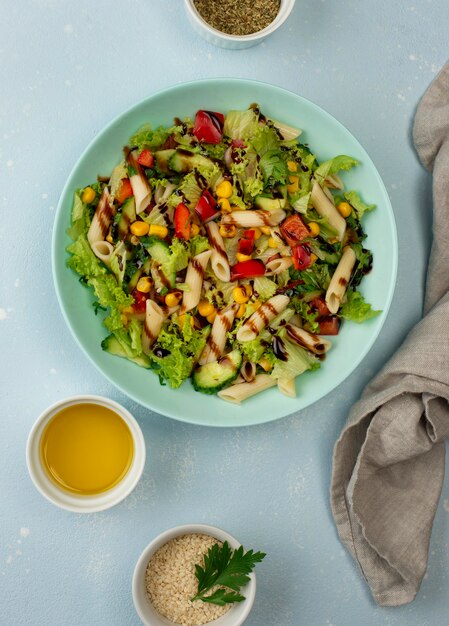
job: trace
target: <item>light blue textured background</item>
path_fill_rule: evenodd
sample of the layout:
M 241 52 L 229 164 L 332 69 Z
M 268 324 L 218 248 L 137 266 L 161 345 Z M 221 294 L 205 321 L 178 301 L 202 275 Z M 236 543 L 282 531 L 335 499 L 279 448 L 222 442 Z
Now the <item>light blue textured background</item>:
M 341 0 L 337 2 L 300 0 L 286 26 L 262 46 L 236 52 L 217 49 L 199 39 L 186 21 L 181 0 L 66 1 L 62 0 L 0 0 L 0 226 L 1 266 L 0 299 L 1 393 L 0 442 L 0 625 L 11 626 L 138 626 L 130 589 L 133 566 L 143 548 L 160 530 L 195 520 L 224 527 L 249 547 L 266 550 L 268 557 L 258 569 L 258 593 L 249 626 L 406 626 L 444 626 L 449 624 L 449 485 L 445 484 L 432 535 L 428 572 L 416 602 L 401 609 L 377 608 L 355 566 L 338 541 L 330 514 L 328 495 L 332 449 L 350 407 L 366 383 L 400 343 L 421 313 L 423 287 L 431 230 L 431 180 L 419 166 L 411 144 L 410 129 L 416 102 L 446 60 L 449 19 L 447 0 Z M 331 395 L 298 415 L 260 427 L 229 430 L 204 429 L 171 421 L 141 408 L 113 389 L 83 356 L 64 324 L 53 289 L 50 265 L 51 229 L 59 193 L 78 155 L 108 120 L 153 91 L 185 80 L 216 76 L 251 77 L 283 86 L 322 105 L 349 128 L 370 153 L 390 193 L 398 225 L 400 273 L 391 312 L 377 343 L 355 373 Z M 27 434 L 38 414 L 50 403 L 73 393 L 100 393 L 120 401 L 136 415 L 143 429 L 149 453 L 145 473 L 137 489 L 125 502 L 108 512 L 84 517 L 60 511 L 45 501 L 35 490 L 27 475 L 24 452 Z

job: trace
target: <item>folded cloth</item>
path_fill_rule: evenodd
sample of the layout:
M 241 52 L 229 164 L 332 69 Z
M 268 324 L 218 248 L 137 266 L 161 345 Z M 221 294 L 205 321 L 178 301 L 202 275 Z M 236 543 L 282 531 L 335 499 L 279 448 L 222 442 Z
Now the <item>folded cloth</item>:
M 406 604 L 415 598 L 426 570 L 430 535 L 444 480 L 445 438 L 449 436 L 449 103 L 449 62 L 433 82 L 419 104 L 414 123 L 414 142 L 422 164 L 433 173 L 434 236 L 427 278 L 424 317 L 412 330 L 399 350 L 367 387 L 358 402 L 354 405 L 334 450 L 331 490 L 331 507 L 340 538 L 357 562 L 377 603 L 387 606 Z

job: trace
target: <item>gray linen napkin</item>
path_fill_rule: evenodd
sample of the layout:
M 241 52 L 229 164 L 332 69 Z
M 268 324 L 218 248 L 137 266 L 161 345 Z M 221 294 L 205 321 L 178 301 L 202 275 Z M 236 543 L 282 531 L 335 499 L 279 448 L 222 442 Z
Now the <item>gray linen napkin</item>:
M 430 535 L 443 483 L 445 454 L 444 439 L 449 436 L 449 108 L 449 64 L 447 64 L 431 85 L 419 104 L 414 123 L 414 142 L 423 166 L 433 172 L 434 236 L 427 278 L 424 318 L 412 330 L 399 350 L 366 388 L 361 398 L 352 408 L 346 425 L 335 446 L 331 487 L 331 505 L 340 538 L 359 565 L 375 599 L 380 605 L 393 606 L 404 604 L 414 599 L 426 570 Z

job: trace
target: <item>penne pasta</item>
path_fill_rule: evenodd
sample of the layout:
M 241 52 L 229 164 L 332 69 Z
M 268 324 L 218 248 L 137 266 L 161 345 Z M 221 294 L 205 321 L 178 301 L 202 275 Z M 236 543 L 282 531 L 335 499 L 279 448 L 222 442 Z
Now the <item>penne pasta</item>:
M 325 354 L 331 347 L 331 342 L 322 337 L 307 331 L 292 324 L 287 324 L 285 327 L 287 334 L 289 340 L 305 348 L 314 354 L 321 355 Z
M 313 206 L 320 216 L 325 217 L 327 220 L 329 225 L 336 231 L 336 235 L 339 241 L 342 241 L 346 230 L 346 221 L 340 214 L 336 208 L 328 198 L 323 190 L 316 180 L 313 184 L 311 196 L 311 201 Z
M 129 178 L 135 199 L 137 215 L 143 212 L 149 205 L 152 199 L 152 194 L 151 189 L 142 167 L 137 161 L 137 151 L 131 151 L 128 155 L 128 161 L 129 165 L 132 170 L 130 174 Z
M 287 269 L 291 266 L 293 262 L 291 257 L 280 257 L 267 262 L 266 265 L 266 271 L 265 276 L 275 275 Z
M 246 383 L 247 382 L 251 382 L 255 380 L 256 374 L 256 364 L 252 362 L 248 361 L 244 361 L 240 370 L 240 375 Z
M 253 340 L 258 336 L 262 329 L 266 327 L 274 318 L 285 310 L 290 300 L 289 296 L 283 295 L 276 295 L 260 306 L 260 308 L 251 315 L 241 327 L 238 331 L 236 337 L 238 341 L 245 342 Z
M 329 189 L 325 183 L 324 185 L 322 188 L 322 189 L 326 196 L 332 203 L 335 207 L 335 202 L 334 197 Z
M 230 269 L 228 257 L 224 247 L 222 236 L 220 234 L 218 225 L 214 220 L 206 224 L 206 229 L 210 243 L 212 247 L 211 259 L 211 267 L 218 279 L 224 282 L 230 282 Z
M 87 238 L 91 246 L 98 241 L 104 241 L 108 233 L 115 212 L 114 208 L 109 205 L 109 191 L 107 185 L 104 188 L 94 215 L 87 234 Z
M 326 184 L 328 188 L 343 190 L 344 186 L 343 182 L 341 178 L 338 174 L 331 174 L 333 175 L 328 175 L 325 181 Z
M 347 246 L 344 250 L 343 254 L 332 277 L 326 293 L 325 300 L 329 311 L 333 314 L 337 313 L 346 290 L 356 261 L 356 256 L 353 249 L 351 247 Z
M 91 246 L 92 250 L 97 257 L 107 265 L 109 264 L 112 255 L 115 248 L 109 242 L 103 241 L 95 241 Z
M 204 272 L 206 268 L 212 252 L 210 249 L 196 256 L 191 259 L 188 266 L 185 281 L 191 290 L 184 292 L 181 309 L 181 313 L 184 313 L 192 309 L 197 306 L 201 298 L 201 294 Z
M 231 329 L 233 324 L 236 312 L 239 306 L 233 305 L 218 312 L 213 323 L 210 337 L 200 357 L 199 362 L 200 365 L 216 360 L 222 355 L 226 344 L 227 334 Z
M 149 354 L 152 345 L 159 335 L 165 316 L 163 311 L 156 302 L 150 299 L 146 300 L 146 309 L 145 318 L 142 331 L 142 349 L 145 354 Z
M 278 379 L 277 383 L 278 385 L 278 389 L 285 395 L 294 399 L 297 395 L 296 390 L 296 381 L 295 377 L 290 379 Z
M 221 399 L 238 404 L 239 404 L 244 400 L 264 390 L 276 385 L 276 380 L 268 375 L 266 374 L 258 374 L 252 382 L 245 382 L 233 385 L 221 391 L 217 394 Z
M 222 216 L 221 224 L 225 224 L 234 225 L 243 228 L 251 228 L 267 226 L 275 226 L 282 222 L 286 215 L 285 211 L 281 209 L 275 209 L 271 211 L 261 210 L 237 210 Z

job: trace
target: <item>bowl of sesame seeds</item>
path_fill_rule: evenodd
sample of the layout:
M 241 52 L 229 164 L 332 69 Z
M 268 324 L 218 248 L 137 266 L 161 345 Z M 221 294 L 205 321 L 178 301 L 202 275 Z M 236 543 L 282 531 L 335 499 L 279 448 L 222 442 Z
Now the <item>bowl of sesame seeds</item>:
M 212 44 L 229 49 L 240 49 L 247 48 L 260 43 L 284 24 L 294 7 L 295 0 L 219 0 L 185 0 L 185 5 L 189 19 L 196 32 Z
M 248 574 L 249 580 L 240 593 L 245 596 L 242 601 L 220 605 L 199 600 L 199 589 L 196 571 L 198 564 L 205 567 L 205 557 L 214 545 L 219 551 L 226 543 L 231 551 L 237 550 L 241 545 L 233 536 L 219 528 L 202 524 L 188 524 L 170 529 L 160 534 L 145 548 L 136 565 L 133 577 L 132 588 L 135 607 L 143 623 L 147 626 L 201 626 L 205 623 L 209 626 L 239 626 L 244 623 L 250 612 L 254 602 L 256 590 L 256 580 L 254 572 Z M 216 586 L 209 593 L 216 591 Z

